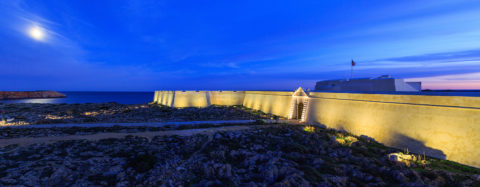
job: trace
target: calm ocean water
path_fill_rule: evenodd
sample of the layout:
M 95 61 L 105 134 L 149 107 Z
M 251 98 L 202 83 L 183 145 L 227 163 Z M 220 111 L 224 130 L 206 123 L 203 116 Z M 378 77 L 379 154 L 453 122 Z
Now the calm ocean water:
M 112 102 L 116 102 L 122 104 L 141 104 L 151 102 L 153 102 L 154 92 L 60 92 L 68 96 L 65 98 L 59 98 L 37 99 L 30 99 L 8 100 L 0 100 L 0 103 L 8 104 L 11 103 L 95 103 Z

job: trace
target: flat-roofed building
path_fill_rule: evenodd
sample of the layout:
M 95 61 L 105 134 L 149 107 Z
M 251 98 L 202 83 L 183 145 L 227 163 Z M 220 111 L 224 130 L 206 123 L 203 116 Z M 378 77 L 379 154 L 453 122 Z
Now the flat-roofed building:
M 360 78 L 347 80 L 345 79 L 333 80 L 319 81 L 316 83 L 315 90 L 318 91 L 360 91 L 364 92 L 391 91 L 397 91 L 416 92 L 421 91 L 421 82 L 405 82 L 404 79 L 398 79 L 392 78 L 388 75 L 384 75 L 376 78 Z

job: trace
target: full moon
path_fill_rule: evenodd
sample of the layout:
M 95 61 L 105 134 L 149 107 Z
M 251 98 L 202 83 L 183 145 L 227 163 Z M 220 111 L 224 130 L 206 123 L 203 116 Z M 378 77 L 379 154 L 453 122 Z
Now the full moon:
M 30 37 L 34 38 L 33 39 L 41 41 L 44 37 L 44 32 L 42 28 L 35 26 L 31 28 L 30 27 L 29 33 Z

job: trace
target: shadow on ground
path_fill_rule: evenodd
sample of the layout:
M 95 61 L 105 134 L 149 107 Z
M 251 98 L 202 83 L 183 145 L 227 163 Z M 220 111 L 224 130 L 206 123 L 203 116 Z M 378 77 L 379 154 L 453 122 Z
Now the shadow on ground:
M 436 149 L 429 147 L 426 146 L 423 142 L 410 137 L 399 133 L 395 133 L 391 141 L 389 146 L 395 147 L 397 148 L 404 149 L 408 148 L 408 151 L 411 152 L 419 154 L 425 154 L 425 155 L 440 159 L 446 159 L 446 156 L 442 150 Z

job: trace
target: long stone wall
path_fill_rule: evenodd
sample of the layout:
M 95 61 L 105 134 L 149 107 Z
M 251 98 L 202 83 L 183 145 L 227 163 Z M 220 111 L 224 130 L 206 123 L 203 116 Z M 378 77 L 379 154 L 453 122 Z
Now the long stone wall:
M 154 102 L 158 104 L 174 107 L 180 108 L 187 107 L 205 107 L 211 105 L 242 105 L 244 101 L 245 93 L 244 91 L 155 91 L 154 98 Z
M 154 98 L 154 102 L 158 104 L 169 106 L 173 106 L 173 102 L 175 91 L 155 91 Z
M 342 129 L 357 135 L 365 135 L 371 137 L 384 144 L 402 149 L 408 148 L 412 152 L 447 159 L 473 166 L 480 167 L 480 117 L 480 97 L 434 96 L 406 95 L 369 94 L 310 92 L 308 98 L 308 104 L 306 112 L 306 122 L 311 123 L 319 123 L 331 128 Z M 177 107 L 185 107 L 189 106 L 202 107 L 212 104 L 219 105 L 241 105 L 285 117 L 289 116 L 294 96 L 292 92 L 256 91 L 198 91 L 156 91 L 154 102 L 161 104 Z
M 173 102 L 173 106 L 176 107 L 180 108 L 187 107 L 204 107 L 209 106 L 208 98 L 207 95 L 207 91 L 175 91 Z
M 331 128 L 342 129 L 357 135 L 367 135 L 387 145 L 402 149 L 407 148 L 412 152 L 423 154 L 424 152 L 428 155 L 440 158 L 444 158 L 473 166 L 480 167 L 480 111 L 480 97 L 430 96 L 404 95 L 362 94 L 336 93 L 310 93 L 310 105 L 307 120 L 312 123 L 319 123 Z
M 209 91 L 209 95 L 211 104 L 214 105 L 242 105 L 244 101 L 245 95 L 245 91 Z
M 245 98 L 243 104 L 243 106 L 254 109 L 264 111 L 262 112 L 274 114 L 279 116 L 286 117 L 288 116 L 288 114 L 292 100 L 292 96 L 293 92 L 284 92 L 262 91 L 245 91 Z

